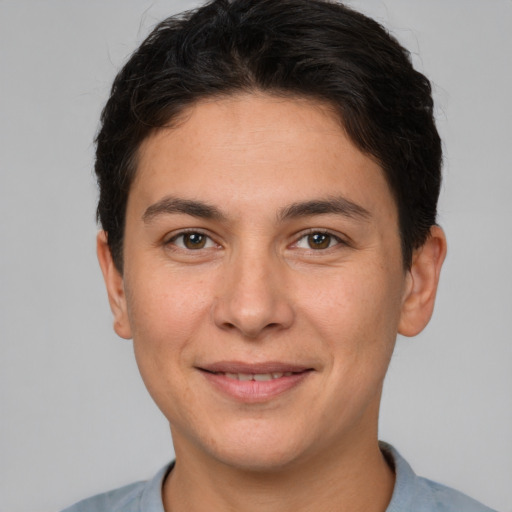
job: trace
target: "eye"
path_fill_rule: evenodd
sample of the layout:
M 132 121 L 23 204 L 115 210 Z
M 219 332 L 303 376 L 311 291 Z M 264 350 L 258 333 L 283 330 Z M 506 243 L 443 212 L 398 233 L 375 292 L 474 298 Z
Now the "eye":
M 208 248 L 215 247 L 216 245 L 211 238 L 204 234 L 200 232 L 185 232 L 177 235 L 171 238 L 167 243 L 172 244 L 179 248 L 187 250 L 198 250 Z
M 339 244 L 343 242 L 341 239 L 329 233 L 316 231 L 318 232 L 312 232 L 303 236 L 296 242 L 295 246 L 302 249 L 306 249 L 321 250 L 327 249 Z

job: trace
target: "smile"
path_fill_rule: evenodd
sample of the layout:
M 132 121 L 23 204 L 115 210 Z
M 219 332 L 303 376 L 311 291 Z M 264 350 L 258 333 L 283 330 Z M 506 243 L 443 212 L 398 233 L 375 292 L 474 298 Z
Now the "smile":
M 277 379 L 284 377 L 288 377 L 292 376 L 294 372 L 283 372 L 261 373 L 256 374 L 246 373 L 228 373 L 216 372 L 217 375 L 223 375 L 230 379 L 242 381 L 255 381 L 262 382 Z
M 262 403 L 267 402 L 292 390 L 299 386 L 314 372 L 312 368 L 302 367 L 287 364 L 277 363 L 248 364 L 240 363 L 218 363 L 202 368 L 198 368 L 214 390 L 229 398 L 239 402 L 250 403 Z

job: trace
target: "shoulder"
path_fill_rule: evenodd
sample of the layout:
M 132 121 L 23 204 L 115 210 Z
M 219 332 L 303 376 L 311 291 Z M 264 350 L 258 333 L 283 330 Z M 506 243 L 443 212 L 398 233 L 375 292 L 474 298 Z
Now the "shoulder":
M 494 512 L 493 510 L 464 494 L 456 490 L 430 480 L 423 478 L 418 478 L 418 495 L 419 499 L 424 501 L 430 505 L 425 510 L 425 512 L 432 510 L 438 512 Z
M 390 464 L 394 466 L 396 477 L 395 486 L 391 501 L 386 512 L 409 512 L 413 510 L 417 512 L 496 512 L 462 493 L 458 491 L 428 479 L 417 476 L 409 465 L 393 447 L 385 443 L 381 443 L 381 449 Z
M 138 482 L 133 484 L 85 499 L 62 511 L 63 512 L 139 512 L 138 503 L 146 482 Z
M 159 471 L 151 480 L 138 482 L 101 494 L 83 500 L 62 511 L 63 512 L 164 512 L 161 495 L 162 483 L 165 477 L 172 468 L 172 464 L 166 466 Z

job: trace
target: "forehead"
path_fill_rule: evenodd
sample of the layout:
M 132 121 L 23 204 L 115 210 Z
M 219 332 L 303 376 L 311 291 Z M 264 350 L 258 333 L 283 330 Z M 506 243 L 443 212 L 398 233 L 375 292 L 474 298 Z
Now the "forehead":
M 234 201 L 259 204 L 261 208 L 274 204 L 285 203 L 290 199 L 299 200 L 335 194 L 350 195 L 352 200 L 373 208 L 386 199 L 380 206 L 395 209 L 382 169 L 374 160 L 357 149 L 345 133 L 339 117 L 329 105 L 303 98 L 285 98 L 261 94 L 241 94 L 200 101 L 187 109 L 172 127 L 159 130 L 145 140 L 139 149 L 137 174 L 132 189 L 146 204 L 160 200 L 163 194 L 178 194 L 185 197 L 206 199 L 214 203 L 221 202 L 227 205 Z

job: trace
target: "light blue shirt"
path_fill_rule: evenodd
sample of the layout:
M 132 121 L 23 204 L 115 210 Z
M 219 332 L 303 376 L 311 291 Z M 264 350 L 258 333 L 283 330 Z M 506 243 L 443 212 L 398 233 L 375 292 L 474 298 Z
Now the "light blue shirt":
M 385 443 L 380 443 L 380 447 L 387 459 L 394 467 L 396 475 L 395 485 L 391 501 L 385 512 L 496 512 L 461 493 L 455 490 L 416 475 L 408 464 L 393 447 Z M 135 483 L 122 488 L 89 498 L 78 503 L 62 512 L 164 512 L 161 493 L 163 480 L 171 468 L 172 464 L 161 469 L 151 480 Z

